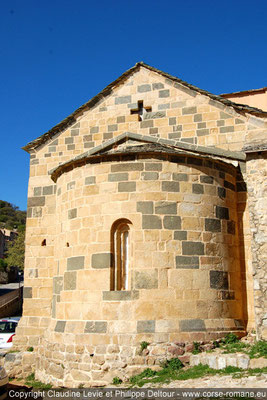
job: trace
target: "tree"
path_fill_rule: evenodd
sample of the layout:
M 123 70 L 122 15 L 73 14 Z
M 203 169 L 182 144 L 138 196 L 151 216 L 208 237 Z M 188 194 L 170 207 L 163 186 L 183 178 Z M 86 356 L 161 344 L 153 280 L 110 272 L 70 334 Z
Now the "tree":
M 6 254 L 5 262 L 7 263 L 8 267 L 8 268 L 13 267 L 17 267 L 21 270 L 25 269 L 24 268 L 24 264 L 25 244 L 25 231 L 21 231 L 18 235 L 13 241 L 8 244 L 8 248 Z
M 21 225 L 25 225 L 26 219 L 26 212 L 24 211 L 19 210 L 17 206 L 8 202 L 1 200 L 0 201 L 0 228 L 3 228 L 11 230 L 16 229 Z

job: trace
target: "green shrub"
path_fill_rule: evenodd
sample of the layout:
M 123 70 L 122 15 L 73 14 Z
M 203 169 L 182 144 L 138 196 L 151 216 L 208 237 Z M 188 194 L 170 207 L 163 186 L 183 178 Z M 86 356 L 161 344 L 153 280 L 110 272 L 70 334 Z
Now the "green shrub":
M 169 360 L 167 360 L 161 364 L 161 367 L 164 369 L 168 369 L 172 371 L 176 371 L 182 368 L 183 366 L 182 362 L 177 358 L 173 358 Z
M 192 354 L 199 354 L 201 352 L 200 347 L 200 343 L 196 342 L 193 342 L 194 348 L 192 352 Z
M 148 347 L 149 343 L 145 341 L 143 341 L 140 343 L 141 351 L 141 352 Z
M 222 340 L 223 343 L 228 344 L 237 343 L 239 340 L 237 336 L 234 333 L 230 332 L 232 333 L 228 333 Z
M 122 382 L 122 380 L 118 377 L 114 377 L 112 383 L 115 385 L 121 384 Z

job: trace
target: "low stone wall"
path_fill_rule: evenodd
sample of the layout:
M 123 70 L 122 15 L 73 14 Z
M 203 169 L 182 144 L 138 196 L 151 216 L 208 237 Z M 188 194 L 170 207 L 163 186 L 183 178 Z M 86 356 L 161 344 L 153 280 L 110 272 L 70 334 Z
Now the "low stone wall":
M 36 354 L 32 352 L 17 352 L 13 353 L 7 353 L 4 358 L 4 359 L 1 360 L 1 364 L 4 365 L 5 368 L 10 379 L 11 378 L 25 378 L 33 372 L 35 371 L 35 366 Z
M 55 344 L 41 347 L 33 352 L 19 352 L 7 354 L 5 358 L 5 367 L 10 377 L 23 378 L 34 372 L 37 379 L 45 383 L 49 383 L 55 386 L 73 387 L 77 387 L 82 384 L 88 387 L 102 386 L 111 384 L 114 377 L 119 377 L 124 381 L 133 375 L 140 373 L 146 368 L 159 369 L 162 362 L 175 357 L 179 358 L 183 364 L 188 365 L 190 362 L 193 366 L 199 363 L 207 363 L 210 361 L 203 358 L 207 353 L 206 352 L 215 349 L 215 344 L 211 341 L 198 342 L 200 351 L 204 352 L 196 356 L 191 355 L 195 347 L 194 343 L 184 342 L 154 343 L 148 344 L 142 350 L 141 345 L 135 347 L 131 346 L 112 344 L 107 346 L 103 345 L 91 346 L 93 345 Z M 224 365 L 217 362 L 217 353 L 207 355 L 215 358 L 218 365 Z M 238 366 L 243 362 L 238 360 Z M 216 365 L 214 360 L 212 365 Z M 244 360 L 242 365 L 246 365 Z
M 254 359 L 250 359 L 248 355 L 241 353 L 237 353 L 223 354 L 216 352 L 214 353 L 202 353 L 195 355 L 190 355 L 190 366 L 193 366 L 201 364 L 203 365 L 207 365 L 211 368 L 216 369 L 223 369 L 228 366 L 232 366 L 237 367 L 242 369 L 255 368 L 260 368 L 267 367 L 267 359 L 262 357 Z

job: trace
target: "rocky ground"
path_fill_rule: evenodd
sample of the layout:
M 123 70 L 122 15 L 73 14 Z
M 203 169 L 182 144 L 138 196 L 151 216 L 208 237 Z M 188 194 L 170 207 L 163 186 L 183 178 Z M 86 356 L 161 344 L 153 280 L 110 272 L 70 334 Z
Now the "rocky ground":
M 229 375 L 221 376 L 209 376 L 197 379 L 191 379 L 183 381 L 173 381 L 169 384 L 164 384 L 160 386 L 163 388 L 263 388 L 267 388 L 267 374 L 263 374 L 259 376 L 253 376 L 245 377 L 238 379 L 233 377 Z

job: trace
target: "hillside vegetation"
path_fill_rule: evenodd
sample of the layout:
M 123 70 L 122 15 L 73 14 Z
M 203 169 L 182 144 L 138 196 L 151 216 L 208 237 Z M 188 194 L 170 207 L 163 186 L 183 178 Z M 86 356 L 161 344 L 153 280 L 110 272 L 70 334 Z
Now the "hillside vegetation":
M 21 270 L 23 270 L 24 266 L 25 240 L 26 211 L 22 211 L 18 209 L 18 207 L 6 201 L 0 200 L 0 229 L 2 228 L 10 230 L 15 230 L 19 233 L 14 240 L 7 243 L 7 249 L 4 255 L 4 259 L 0 259 L 0 270 L 8 271 L 12 267 L 17 267 Z
M 3 228 L 11 230 L 17 229 L 19 231 L 24 230 L 26 221 L 26 211 L 22 211 L 16 206 L 8 202 L 1 200 L 0 201 L 0 228 Z

